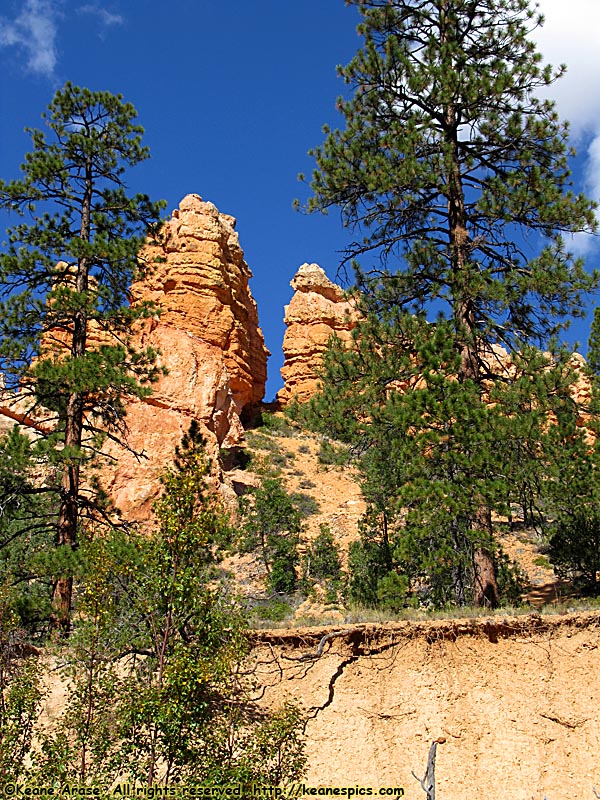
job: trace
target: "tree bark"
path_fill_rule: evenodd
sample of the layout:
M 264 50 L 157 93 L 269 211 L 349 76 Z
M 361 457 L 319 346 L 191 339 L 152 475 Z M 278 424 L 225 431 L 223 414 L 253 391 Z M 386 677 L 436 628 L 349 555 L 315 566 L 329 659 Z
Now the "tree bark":
M 468 280 L 470 248 L 464 192 L 461 174 L 458 138 L 458 112 L 452 103 L 448 103 L 444 112 L 445 139 L 448 147 L 449 168 L 446 176 L 447 188 L 448 228 L 454 300 L 454 311 L 460 350 L 461 360 L 458 377 L 459 382 L 470 380 L 481 386 L 481 379 L 477 347 L 477 334 L 475 322 L 475 306 Z M 490 605 L 494 607 L 498 604 L 498 591 L 495 565 L 492 555 L 486 548 L 476 546 L 474 553 L 474 575 L 473 602 L 475 606 Z M 491 519 L 489 509 L 482 503 L 475 511 L 475 519 L 472 529 L 474 542 L 479 538 L 478 533 L 483 533 L 485 539 L 491 539 Z M 439 27 L 442 41 L 447 36 L 443 22 Z
M 64 546 L 76 550 L 78 541 L 79 503 L 81 469 L 79 452 L 81 447 L 84 416 L 84 397 L 82 391 L 73 391 L 68 398 L 65 413 L 65 423 L 64 446 L 68 453 L 62 468 L 59 514 L 57 524 L 57 546 Z M 63 574 L 57 578 L 53 592 L 53 607 L 54 611 L 52 627 L 61 629 L 65 632 L 69 630 L 72 606 L 73 580 L 72 576 Z M 87 343 L 88 313 L 85 302 L 73 315 L 69 357 L 74 360 L 80 359 L 85 355 Z M 92 160 L 88 159 L 86 167 L 85 188 L 82 200 L 80 238 L 85 241 L 90 241 L 91 233 L 91 215 L 93 188 Z M 83 295 L 88 291 L 89 281 L 89 262 L 84 256 L 78 260 L 74 288 L 77 293 Z

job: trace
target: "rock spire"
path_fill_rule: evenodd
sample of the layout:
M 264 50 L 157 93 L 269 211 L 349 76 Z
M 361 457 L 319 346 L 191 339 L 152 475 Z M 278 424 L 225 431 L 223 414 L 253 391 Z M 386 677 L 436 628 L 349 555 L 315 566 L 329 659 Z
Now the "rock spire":
M 287 327 L 283 342 L 284 364 L 281 371 L 285 386 L 276 396 L 281 405 L 286 405 L 293 399 L 305 403 L 318 389 L 318 374 L 330 335 L 336 334 L 342 341 L 349 341 L 358 316 L 352 300 L 347 298 L 341 288 L 329 280 L 323 269 L 316 264 L 303 264 L 298 270 L 290 285 L 295 292 L 289 305 L 285 307 L 285 322 Z

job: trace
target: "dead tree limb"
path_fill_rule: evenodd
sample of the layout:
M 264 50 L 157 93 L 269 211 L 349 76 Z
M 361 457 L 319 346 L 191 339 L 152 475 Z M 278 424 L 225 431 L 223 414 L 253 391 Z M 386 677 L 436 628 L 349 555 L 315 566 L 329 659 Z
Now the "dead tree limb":
M 446 742 L 445 738 L 439 738 L 432 742 L 428 756 L 426 772 L 423 778 L 421 779 L 412 771 L 413 776 L 420 784 L 427 797 L 426 800 L 435 800 L 435 764 L 437 745 Z
M 0 415 L 7 417 L 23 426 L 34 430 L 44 435 L 48 435 L 53 432 L 50 427 L 34 419 L 25 413 L 13 411 L 9 406 L 1 405 L 0 408 Z
M 304 661 L 316 659 L 322 655 L 325 644 L 332 639 L 344 636 L 348 636 L 362 629 L 359 628 L 352 628 L 350 629 L 344 629 L 331 632 L 323 636 L 320 641 L 315 652 L 308 653 L 297 657 L 289 656 L 283 656 L 286 660 L 299 661 Z

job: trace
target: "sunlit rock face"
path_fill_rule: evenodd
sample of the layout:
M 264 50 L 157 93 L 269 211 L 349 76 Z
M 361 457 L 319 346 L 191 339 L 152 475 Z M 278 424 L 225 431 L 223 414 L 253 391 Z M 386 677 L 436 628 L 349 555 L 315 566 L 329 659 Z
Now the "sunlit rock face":
M 357 320 L 357 313 L 351 300 L 346 298 L 342 289 L 330 281 L 322 268 L 315 264 L 302 264 L 291 283 L 294 293 L 290 303 L 285 309 L 286 331 L 283 342 L 284 364 L 281 370 L 284 386 L 277 397 L 281 405 L 286 405 L 293 399 L 303 403 L 318 391 L 318 375 L 329 338 L 335 333 L 343 342 L 349 341 Z
M 257 308 L 248 286 L 251 273 L 240 247 L 234 219 L 219 212 L 213 204 L 204 201 L 197 195 L 187 195 L 163 227 L 158 244 L 146 247 L 141 257 L 150 264 L 148 275 L 131 287 L 131 302 L 153 301 L 161 313 L 145 323 L 136 335 L 137 347 L 155 347 L 160 351 L 159 362 L 168 372 L 158 379 L 149 398 L 130 403 L 127 409 L 127 443 L 131 450 L 143 454 L 141 458 L 110 443 L 106 449 L 118 460 L 102 469 L 101 479 L 111 498 L 127 518 L 143 520 L 150 516 L 152 503 L 161 490 L 157 475 L 173 460 L 174 451 L 193 420 L 197 420 L 212 456 L 222 447 L 236 446 L 243 440 L 242 415 L 249 412 L 264 396 L 268 352 L 258 322 Z
M 164 227 L 159 246 L 147 248 L 144 254 L 149 261 L 157 260 L 150 274 L 144 281 L 133 285 L 131 291 L 132 301 L 152 300 L 161 308 L 160 325 L 184 331 L 221 351 L 230 377 L 230 389 L 239 413 L 250 404 L 260 402 L 264 397 L 268 354 L 258 322 L 257 306 L 249 291 L 250 270 L 244 259 L 233 217 L 220 213 L 212 203 L 205 202 L 197 195 L 187 195 Z

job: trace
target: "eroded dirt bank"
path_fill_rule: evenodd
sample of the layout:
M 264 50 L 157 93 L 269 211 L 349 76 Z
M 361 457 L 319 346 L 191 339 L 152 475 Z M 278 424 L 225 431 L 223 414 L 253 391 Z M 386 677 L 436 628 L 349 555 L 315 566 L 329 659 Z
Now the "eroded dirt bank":
M 301 701 L 310 718 L 307 725 L 310 765 L 307 785 L 404 786 L 407 799 L 426 797 L 411 772 L 423 776 L 431 740 L 446 739 L 437 749 L 436 800 L 472 800 L 506 798 L 512 800 L 593 800 L 595 785 L 600 796 L 600 612 L 582 614 L 396 623 L 256 632 L 254 636 L 257 677 L 266 688 L 263 701 L 276 704 L 286 697 Z

